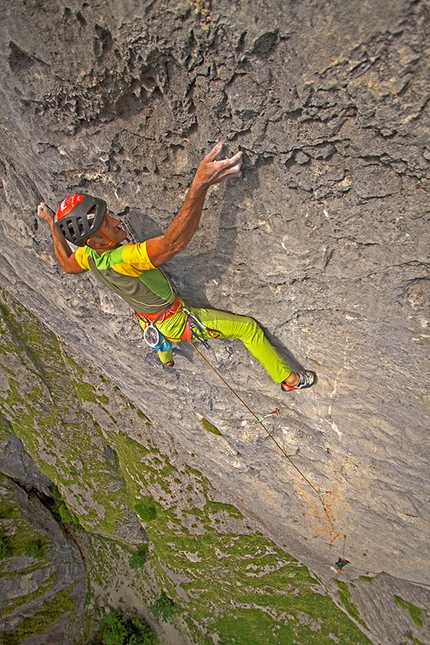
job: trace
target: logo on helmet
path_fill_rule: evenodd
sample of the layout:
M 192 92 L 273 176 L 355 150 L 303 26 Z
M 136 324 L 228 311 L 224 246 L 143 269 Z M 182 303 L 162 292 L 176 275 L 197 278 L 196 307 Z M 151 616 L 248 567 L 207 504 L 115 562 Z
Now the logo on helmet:
M 72 194 L 67 197 L 62 201 L 57 210 L 55 219 L 57 220 L 66 215 L 73 209 L 76 205 L 84 200 L 84 195 L 80 194 Z

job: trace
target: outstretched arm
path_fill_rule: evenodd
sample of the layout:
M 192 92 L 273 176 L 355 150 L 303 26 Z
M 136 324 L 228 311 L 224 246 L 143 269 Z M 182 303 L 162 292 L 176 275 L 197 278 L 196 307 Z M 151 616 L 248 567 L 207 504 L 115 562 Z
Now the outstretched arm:
M 37 208 L 37 214 L 39 218 L 47 223 L 50 227 L 53 244 L 54 254 L 60 266 L 64 272 L 72 274 L 82 273 L 84 271 L 75 259 L 74 254 L 70 248 L 66 240 L 56 226 L 54 222 L 54 214 L 50 208 L 42 201 Z
M 184 250 L 193 236 L 199 224 L 206 195 L 210 186 L 221 182 L 240 173 L 242 161 L 242 152 L 239 152 L 231 158 L 219 161 L 215 161 L 216 156 L 221 150 L 223 143 L 219 142 L 199 165 L 189 191 L 181 208 L 163 235 L 148 240 L 146 246 L 148 255 L 153 265 L 158 266 L 170 259 L 178 253 Z

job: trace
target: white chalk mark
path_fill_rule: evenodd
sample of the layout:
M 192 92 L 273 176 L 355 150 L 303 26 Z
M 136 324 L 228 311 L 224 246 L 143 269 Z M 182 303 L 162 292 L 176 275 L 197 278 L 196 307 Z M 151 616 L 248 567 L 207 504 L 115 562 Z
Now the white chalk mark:
M 327 420 L 328 423 L 336 433 L 340 439 L 342 437 L 342 433 L 341 432 L 335 423 L 332 421 Z

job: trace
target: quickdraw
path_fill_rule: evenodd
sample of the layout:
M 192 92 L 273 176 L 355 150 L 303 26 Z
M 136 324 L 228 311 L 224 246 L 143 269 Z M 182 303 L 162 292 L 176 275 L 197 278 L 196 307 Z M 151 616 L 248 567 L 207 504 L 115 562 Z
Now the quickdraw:
M 258 415 L 256 416 L 256 420 L 260 423 L 266 418 L 270 417 L 271 416 L 278 416 L 280 412 L 280 410 L 279 409 L 275 409 L 275 410 L 267 414 L 263 415 Z
M 208 327 L 202 322 L 189 310 L 183 305 L 183 310 L 187 317 L 187 324 L 189 333 L 184 332 L 182 339 L 190 341 L 193 338 L 199 341 L 203 344 L 206 349 L 209 349 L 209 344 L 206 338 L 204 338 L 204 332 L 211 338 L 218 338 L 220 335 L 220 331 L 212 329 Z
M 349 563 L 349 561 L 343 558 L 339 558 L 337 562 L 335 564 L 337 574 L 338 573 L 340 573 L 343 568 Z

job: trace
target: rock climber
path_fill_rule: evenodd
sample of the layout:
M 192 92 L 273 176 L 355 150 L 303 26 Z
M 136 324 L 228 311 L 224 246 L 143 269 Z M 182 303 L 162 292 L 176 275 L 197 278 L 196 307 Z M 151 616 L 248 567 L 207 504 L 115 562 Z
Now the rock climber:
M 55 213 L 42 201 L 37 208 L 37 216 L 50 226 L 55 257 L 63 271 L 70 274 L 78 274 L 90 270 L 96 279 L 123 298 L 137 315 L 142 328 L 155 327 L 161 336 L 171 342 L 157 352 L 163 365 L 174 366 L 172 344 L 195 337 L 205 342 L 210 338 L 238 338 L 277 384 L 286 392 L 312 387 L 316 378 L 315 372 L 307 370 L 298 373 L 292 370 L 271 345 L 256 321 L 252 318 L 216 310 L 192 307 L 187 309 L 181 298 L 177 296 L 160 266 L 185 249 L 196 231 L 200 221 L 208 188 L 240 174 L 242 162 L 242 151 L 224 160 L 215 160 L 222 148 L 221 141 L 205 157 L 200 164 L 181 208 L 163 234 L 138 243 L 130 243 L 118 219 L 109 214 L 104 200 L 80 193 L 70 195 L 63 200 Z M 73 243 L 77 248 L 74 252 L 67 242 Z

